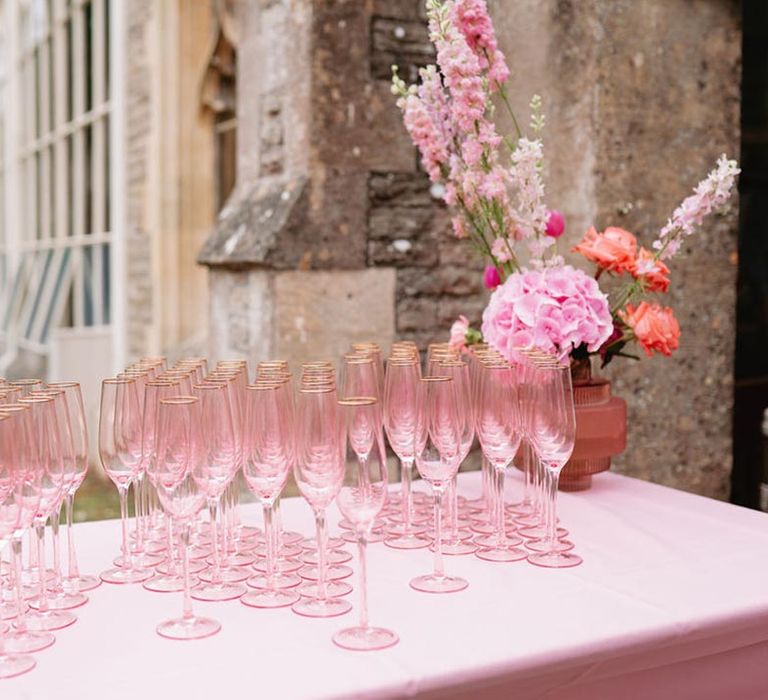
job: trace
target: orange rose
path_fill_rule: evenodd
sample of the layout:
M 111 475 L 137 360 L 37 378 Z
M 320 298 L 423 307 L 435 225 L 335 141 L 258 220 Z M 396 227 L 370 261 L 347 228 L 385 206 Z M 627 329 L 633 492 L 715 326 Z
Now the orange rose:
M 582 240 L 572 251 L 579 253 L 589 260 L 596 263 L 601 268 L 618 273 L 629 272 L 636 258 L 637 244 L 635 236 L 626 230 L 616 227 L 609 227 L 601 234 L 596 231 L 594 227 L 590 227 Z
M 626 310 L 618 314 L 633 331 L 635 336 L 642 346 L 645 352 L 649 357 L 655 351 L 668 356 L 679 347 L 680 327 L 674 316 L 671 308 L 643 302 L 636 308 L 631 305 L 627 305 Z
M 646 289 L 653 292 L 659 292 L 666 293 L 669 287 L 670 281 L 668 276 L 670 271 L 664 262 L 660 260 L 654 261 L 654 256 L 652 252 L 646 249 L 641 247 L 634 263 L 630 271 L 633 276 L 637 279 L 642 279 L 646 284 Z

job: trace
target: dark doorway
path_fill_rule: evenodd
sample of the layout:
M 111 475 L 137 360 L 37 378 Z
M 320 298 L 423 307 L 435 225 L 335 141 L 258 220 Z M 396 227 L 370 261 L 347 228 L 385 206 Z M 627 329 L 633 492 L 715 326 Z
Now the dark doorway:
M 732 502 L 754 508 L 761 506 L 760 486 L 768 457 L 762 432 L 763 412 L 768 406 L 768 4 L 763 0 L 743 0 L 743 63 L 742 86 L 742 144 L 741 157 L 739 254 L 733 443 Z

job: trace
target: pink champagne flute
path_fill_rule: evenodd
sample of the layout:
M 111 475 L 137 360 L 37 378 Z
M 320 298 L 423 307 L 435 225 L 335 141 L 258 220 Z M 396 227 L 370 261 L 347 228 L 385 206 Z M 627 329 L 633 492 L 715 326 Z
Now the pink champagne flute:
M 518 547 L 522 540 L 517 537 L 509 537 L 506 532 L 506 513 L 504 505 L 504 483 L 506 471 L 518 450 L 521 438 L 520 419 L 515 370 L 505 361 L 491 360 L 483 362 L 480 372 L 478 391 L 478 403 L 476 407 L 476 429 L 483 453 L 493 468 L 495 491 L 494 505 L 495 533 L 476 539 L 482 544 L 475 556 L 489 561 L 508 562 L 518 561 L 527 558 L 526 551 Z
M 419 365 L 415 357 L 410 359 L 389 359 L 386 370 L 383 407 L 384 425 L 390 444 L 400 461 L 402 522 L 389 528 L 390 536 L 384 541 L 388 546 L 399 549 L 417 549 L 429 546 L 429 539 L 423 535 L 424 528 L 413 525 L 414 509 L 412 491 L 412 484 L 415 455 L 415 438 L 417 426 L 419 383 L 421 376 Z
M 193 614 L 188 559 L 191 521 L 205 504 L 206 494 L 200 487 L 200 482 L 207 483 L 207 477 L 201 474 L 206 451 L 203 445 L 199 399 L 195 397 L 175 397 L 161 399 L 157 411 L 156 457 L 148 465 L 150 478 L 155 486 L 162 505 L 169 517 L 173 518 L 180 533 L 182 554 L 182 574 L 184 582 L 183 611 L 181 617 L 166 620 L 156 627 L 157 634 L 168 639 L 185 640 L 199 639 L 215 635 L 221 628 L 220 623 L 210 618 L 197 616 Z
M 433 593 L 444 593 L 460 591 L 467 587 L 468 583 L 464 578 L 445 575 L 442 551 L 442 496 L 458 469 L 461 452 L 460 412 L 463 407 L 457 406 L 452 377 L 443 376 L 421 378 L 416 437 L 415 462 L 420 475 L 432 486 L 434 498 L 435 543 L 434 554 L 434 570 L 432 574 L 419 576 L 410 581 L 410 586 L 419 591 Z
M 79 569 L 73 534 L 73 507 L 75 495 L 87 475 L 89 458 L 89 443 L 86 418 L 80 385 L 76 382 L 55 382 L 48 384 L 48 388 L 61 390 L 65 392 L 67 405 L 69 413 L 75 459 L 75 476 L 65 497 L 64 503 L 67 534 L 68 567 L 64 582 L 73 592 L 81 592 L 91 590 L 101 585 L 101 580 L 96 576 L 89 574 L 82 574 Z
M 329 595 L 328 568 L 325 560 L 327 535 L 326 509 L 339 492 L 344 476 L 344 467 L 339 442 L 339 411 L 336 392 L 332 386 L 314 386 L 300 389 L 297 404 L 296 442 L 294 474 L 300 491 L 312 509 L 315 517 L 318 555 L 317 582 L 312 591 L 312 597 L 305 597 L 292 605 L 292 610 L 298 614 L 313 617 L 330 617 L 348 613 L 352 606 L 348 601 Z
M 339 630 L 333 636 L 333 642 L 343 648 L 353 650 L 370 650 L 387 648 L 397 643 L 399 639 L 395 633 L 385 628 L 370 626 L 368 617 L 366 545 L 375 519 L 385 504 L 387 492 L 387 467 L 382 428 L 382 420 L 379 402 L 374 397 L 348 397 L 340 400 L 342 435 L 340 440 L 345 452 L 345 472 L 343 484 L 336 498 L 337 504 L 343 516 L 353 524 L 358 543 L 358 559 L 360 570 L 360 620 L 358 625 Z
M 17 529 L 11 534 L 11 550 L 14 575 L 14 587 L 17 615 L 12 628 L 3 641 L 5 651 L 16 653 L 30 653 L 47 648 L 55 642 L 55 637 L 49 631 L 28 629 L 27 621 L 36 616 L 37 612 L 30 612 L 24 601 L 21 548 L 23 534 L 31 529 L 39 506 L 41 494 L 41 472 L 38 464 L 37 453 L 41 446 L 36 440 L 30 406 L 16 403 L 2 406 L 2 413 L 12 418 L 16 449 L 15 457 L 19 462 L 23 470 L 22 494 L 19 523 Z
M 99 454 L 102 466 L 117 488 L 120 502 L 122 539 L 122 565 L 102 572 L 100 576 L 103 582 L 117 584 L 140 583 L 152 577 L 152 570 L 135 566 L 128 536 L 128 491 L 141 467 L 141 416 L 139 408 L 138 384 L 134 378 L 126 377 L 102 380 L 99 425 Z
M 60 426 L 56 400 L 50 396 L 36 396 L 31 394 L 19 400 L 20 404 L 29 406 L 32 430 L 31 434 L 36 447 L 32 455 L 32 466 L 39 471 L 40 477 L 39 485 L 40 497 L 38 507 L 33 520 L 37 546 L 37 558 L 39 569 L 39 593 L 35 601 L 36 612 L 27 616 L 26 623 L 30 629 L 50 631 L 66 627 L 74 623 L 77 619 L 75 615 L 65 610 L 55 610 L 48 608 L 47 573 L 45 567 L 44 545 L 45 523 L 57 510 L 66 491 L 68 475 L 66 470 L 63 444 L 59 430 Z
M 19 527 L 23 505 L 24 473 L 25 467 L 18 454 L 17 443 L 18 436 L 14 433 L 15 422 L 12 416 L 0 413 L 0 553 L 4 550 Z M 32 670 L 37 664 L 31 656 L 13 654 L 5 650 L 4 637 L 5 627 L 0 627 L 0 679 L 14 677 Z
M 198 485 L 205 495 L 210 519 L 212 556 L 211 570 L 199 573 L 200 583 L 193 588 L 192 595 L 197 600 L 220 601 L 237 599 L 246 592 L 246 586 L 239 582 L 248 577 L 247 573 L 233 582 L 226 580 L 221 565 L 222 554 L 218 531 L 221 498 L 239 466 L 238 445 L 232 417 L 232 407 L 226 384 L 217 382 L 204 383 L 193 386 L 194 394 L 200 399 L 201 431 L 201 465 L 197 478 Z
M 572 454 L 575 441 L 576 423 L 570 367 L 557 362 L 550 362 L 540 366 L 540 387 L 534 409 L 534 446 L 545 469 L 546 483 L 548 488 L 547 533 L 544 551 L 534 552 L 528 556 L 529 563 L 548 568 L 564 568 L 576 566 L 582 563 L 582 558 L 570 551 L 563 550 L 572 543 L 559 540 L 557 534 L 557 497 L 560 472 Z M 535 540 L 526 546 L 539 544 Z
M 460 414 L 461 420 L 461 450 L 459 468 L 469 453 L 475 438 L 474 413 L 471 398 L 469 368 L 467 364 L 461 360 L 442 360 L 434 366 L 433 373 L 437 376 L 448 376 L 452 378 L 457 405 L 465 408 Z M 443 542 L 443 553 L 450 555 L 468 555 L 476 552 L 476 546 L 470 541 L 472 533 L 463 536 L 459 528 L 459 504 L 456 474 L 451 481 L 448 490 L 449 522 L 449 529 Z
M 62 464 L 61 473 L 63 487 L 49 519 L 53 536 L 53 575 L 47 595 L 46 605 L 51 609 L 70 609 L 82 606 L 88 601 L 88 596 L 78 591 L 66 592 L 62 584 L 62 574 L 59 529 L 62 504 L 77 478 L 77 468 L 66 394 L 62 389 L 48 389 L 29 393 L 29 397 L 38 396 L 46 396 L 54 399 L 54 409 L 59 439 L 58 446 Z M 29 604 L 34 608 L 39 608 L 42 602 L 39 597 L 30 600 Z M 45 578 L 45 560 L 40 562 L 41 577 Z
M 290 389 L 290 384 L 271 381 L 263 381 L 247 387 L 244 437 L 243 472 L 248 487 L 261 503 L 263 509 L 267 572 L 250 578 L 248 584 L 259 588 L 243 595 L 240 602 L 251 607 L 264 608 L 287 607 L 297 602 L 301 597 L 293 588 L 301 583 L 300 577 L 291 573 L 275 572 L 278 545 L 273 518 L 273 507 L 285 484 L 293 461 L 293 446 L 294 430 Z
M 142 456 L 145 471 L 150 478 L 150 482 L 154 487 L 154 481 L 150 474 L 157 456 L 157 418 L 160 401 L 167 398 L 172 398 L 180 395 L 180 382 L 175 379 L 156 379 L 147 382 L 144 392 L 144 401 L 142 443 Z M 166 560 L 160 567 L 156 567 L 154 576 L 142 584 L 145 589 L 163 593 L 184 591 L 184 580 L 180 570 L 180 555 L 178 567 L 175 552 L 174 528 L 172 518 L 168 517 L 165 521 L 165 541 Z M 192 573 L 192 567 L 188 566 L 188 570 Z M 196 584 L 196 578 L 191 580 Z

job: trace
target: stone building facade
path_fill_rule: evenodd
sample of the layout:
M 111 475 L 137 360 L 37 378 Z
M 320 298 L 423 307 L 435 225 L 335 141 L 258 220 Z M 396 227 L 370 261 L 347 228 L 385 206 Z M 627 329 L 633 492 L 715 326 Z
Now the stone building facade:
M 414 79 L 418 67 L 432 61 L 421 0 L 265 0 L 240 3 L 238 10 L 238 182 L 198 258 L 209 270 L 210 303 L 209 346 L 213 357 L 236 355 L 255 360 L 279 354 L 295 362 L 308 357 L 337 356 L 350 340 L 412 338 L 422 344 L 445 338 L 451 322 L 462 312 L 476 323 L 487 298 L 481 286 L 481 262 L 449 234 L 448 216 L 420 168 L 389 90 L 390 65 L 397 62 L 403 75 Z M 549 125 L 544 135 L 548 161 L 548 203 L 565 213 L 568 229 L 561 248 L 566 251 L 592 222 L 599 228 L 615 223 L 631 230 L 647 245 L 675 206 L 722 152 L 739 155 L 740 18 L 737 4 L 727 0 L 696 4 L 681 0 L 491 0 L 490 5 L 501 44 L 513 71 L 512 98 L 524 121 L 531 94 L 542 94 Z M 607 371 L 630 406 L 630 444 L 616 467 L 623 472 L 713 496 L 725 498 L 730 467 L 730 426 L 735 294 L 736 209 L 703 230 L 675 263 L 669 300 L 680 320 L 684 337 L 677 356 L 612 367 Z

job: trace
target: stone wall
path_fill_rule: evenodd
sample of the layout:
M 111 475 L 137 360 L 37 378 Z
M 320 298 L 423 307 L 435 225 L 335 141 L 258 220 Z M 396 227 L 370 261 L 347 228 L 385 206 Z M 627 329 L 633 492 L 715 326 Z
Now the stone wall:
M 527 118 L 526 104 L 534 91 L 543 95 L 548 124 L 544 134 L 548 163 L 548 204 L 565 212 L 568 227 L 564 249 L 576 242 L 591 222 L 601 229 L 612 223 L 634 232 L 647 247 L 676 205 L 708 171 L 721 153 L 739 157 L 740 23 L 739 4 L 727 0 L 693 3 L 683 0 L 513 0 L 493 0 L 490 4 L 502 46 L 513 70 L 512 89 L 514 106 Z M 615 381 L 615 390 L 629 402 L 629 448 L 615 467 L 625 473 L 718 498 L 727 498 L 731 459 L 731 426 L 737 230 L 737 207 L 728 214 L 709 221 L 672 264 L 672 287 L 662 302 L 674 307 L 682 329 L 681 348 L 672 358 L 657 357 L 637 363 L 619 358 L 604 372 Z
M 146 201 L 149 172 L 149 147 L 151 112 L 150 76 L 151 62 L 147 38 L 154 5 L 153 0 L 134 0 L 126 5 L 125 14 L 126 30 L 125 122 L 126 212 L 126 298 L 127 354 L 131 358 L 148 353 L 147 335 L 153 319 L 152 258 L 152 240 L 146 225 Z
M 482 261 L 450 234 L 449 215 L 421 170 L 389 90 L 390 65 L 397 62 L 404 78 L 413 80 L 434 55 L 426 33 L 423 0 L 274 0 L 243 5 L 242 29 L 242 67 L 241 154 L 238 191 L 200 255 L 211 270 L 212 353 L 236 352 L 255 359 L 280 349 L 292 359 L 334 354 L 338 340 L 316 323 L 317 343 L 306 332 L 313 317 L 334 322 L 333 308 L 353 289 L 377 286 L 370 298 L 383 325 L 364 319 L 361 335 L 413 338 L 422 344 L 445 338 L 451 323 L 461 312 L 477 324 L 487 297 L 481 285 Z M 679 0 L 489 0 L 500 42 L 513 70 L 512 101 L 524 124 L 531 95 L 541 93 L 546 110 L 547 202 L 565 213 L 568 230 L 559 247 L 564 253 L 593 222 L 600 230 L 611 223 L 631 229 L 646 246 L 674 207 L 723 152 L 738 156 L 740 28 L 738 6 L 730 0 L 695 3 Z M 674 358 L 614 365 L 608 373 L 630 405 L 630 444 L 617 470 L 713 496 L 724 497 L 730 468 L 730 423 L 735 270 L 736 219 L 733 213 L 710 223 L 673 265 L 673 288 L 666 301 L 675 307 L 683 332 L 682 348 Z M 334 270 L 340 284 L 320 283 L 317 270 Z M 369 267 L 391 275 L 373 281 Z M 381 309 L 394 308 L 390 322 Z M 263 55 L 275 70 L 264 71 Z

